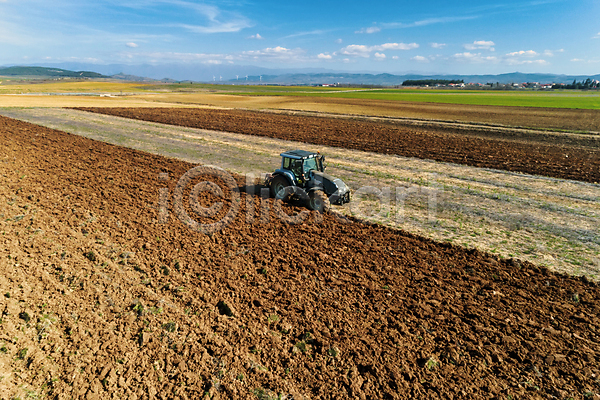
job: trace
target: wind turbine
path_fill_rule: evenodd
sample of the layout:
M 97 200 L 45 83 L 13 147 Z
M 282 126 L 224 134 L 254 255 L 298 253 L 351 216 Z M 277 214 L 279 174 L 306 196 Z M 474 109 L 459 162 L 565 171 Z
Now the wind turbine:
M 222 76 L 220 74 L 220 81 L 222 81 Z
M 213 82 L 215 82 L 216 78 L 213 74 Z
M 248 75 L 245 76 L 246 82 L 248 79 Z
M 239 76 L 240 75 L 236 75 L 236 82 L 238 80 Z
M 259 76 L 259 81 L 262 82 L 262 75 Z

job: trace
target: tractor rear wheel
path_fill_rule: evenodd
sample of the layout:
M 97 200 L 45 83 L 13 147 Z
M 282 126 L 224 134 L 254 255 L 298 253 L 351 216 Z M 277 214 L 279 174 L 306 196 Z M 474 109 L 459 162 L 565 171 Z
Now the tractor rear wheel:
M 278 193 L 283 190 L 287 187 L 289 186 L 289 184 L 286 178 L 280 175 L 276 175 L 273 179 L 270 185 L 271 195 L 274 198 L 276 198 Z M 283 201 L 287 200 L 287 196 L 282 199 Z
M 329 198 L 327 196 L 322 190 L 316 190 L 309 193 L 309 208 L 316 211 L 320 213 L 328 213 L 331 207 Z

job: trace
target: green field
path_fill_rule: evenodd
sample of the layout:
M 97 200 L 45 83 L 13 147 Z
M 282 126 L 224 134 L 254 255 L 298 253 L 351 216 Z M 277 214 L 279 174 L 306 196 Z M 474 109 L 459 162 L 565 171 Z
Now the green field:
M 290 96 L 342 98 L 374 100 L 420 102 L 475 105 L 560 108 L 587 109 L 600 109 L 600 91 L 560 90 L 543 91 L 527 90 L 478 90 L 442 89 L 367 89 L 340 87 L 281 86 L 187 84 L 172 84 L 156 86 L 149 85 L 145 89 L 164 91 L 183 92 L 206 91 L 225 94 L 253 96 Z
M 258 96 L 263 95 L 276 95 L 343 98 L 398 101 L 440 103 L 477 105 L 532 107 L 589 109 L 600 109 L 600 91 L 580 91 L 572 90 L 540 91 L 525 90 L 503 91 L 479 90 L 393 89 L 359 89 L 337 88 L 291 87 L 246 87 L 242 90 L 236 90 L 232 87 L 219 89 L 233 94 Z

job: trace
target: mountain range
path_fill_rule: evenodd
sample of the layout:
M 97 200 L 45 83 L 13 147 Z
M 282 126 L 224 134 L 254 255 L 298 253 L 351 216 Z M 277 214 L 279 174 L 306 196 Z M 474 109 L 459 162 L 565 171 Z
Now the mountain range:
M 587 79 L 600 80 L 600 74 L 589 76 L 514 72 L 495 75 L 465 75 L 423 74 L 355 73 L 318 70 L 276 70 L 251 66 L 187 65 L 100 65 L 71 63 L 51 66 L 18 66 L 0 67 L 0 76 L 65 78 L 114 79 L 133 81 L 186 81 L 231 84 L 261 84 L 302 85 L 331 84 L 397 86 L 406 80 L 427 79 L 462 80 L 466 83 L 499 83 L 503 84 L 529 82 L 550 83 L 571 83 L 575 80 L 580 81 Z

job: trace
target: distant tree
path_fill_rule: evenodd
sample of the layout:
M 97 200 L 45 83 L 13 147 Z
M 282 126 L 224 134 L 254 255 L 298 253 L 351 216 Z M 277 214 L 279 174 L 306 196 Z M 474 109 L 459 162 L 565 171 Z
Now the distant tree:
M 464 83 L 464 80 L 454 80 L 432 79 L 420 79 L 418 80 L 407 80 L 402 83 L 402 86 L 433 86 L 438 84 L 442 85 L 455 84 L 460 84 Z
M 582 90 L 591 89 L 597 88 L 598 86 L 597 82 L 593 81 L 590 77 L 585 80 L 581 80 L 583 81 L 579 82 L 575 79 L 571 84 L 564 84 L 566 85 L 559 84 L 555 84 L 551 87 L 554 89 L 578 89 Z

